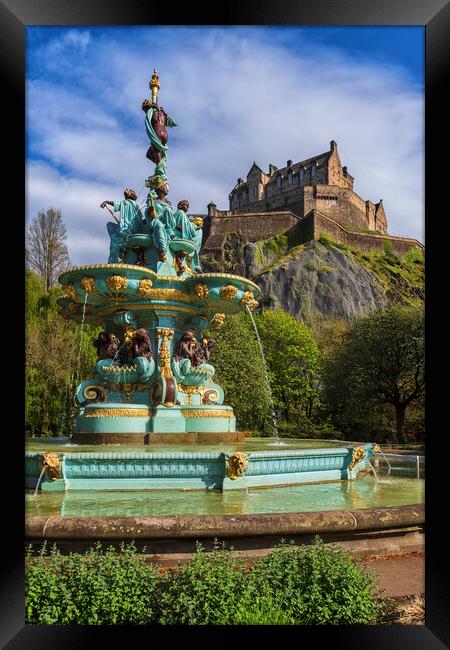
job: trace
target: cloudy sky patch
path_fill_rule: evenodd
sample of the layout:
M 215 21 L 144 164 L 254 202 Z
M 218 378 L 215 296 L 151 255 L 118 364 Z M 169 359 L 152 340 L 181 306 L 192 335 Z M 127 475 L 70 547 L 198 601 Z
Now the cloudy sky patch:
M 341 160 L 355 178 L 355 191 L 365 199 L 384 201 L 390 233 L 423 238 L 423 72 L 416 54 L 423 46 L 422 28 L 396 28 L 378 32 L 383 48 L 365 49 L 356 28 L 330 28 L 328 41 L 325 28 L 196 28 L 29 28 L 27 54 L 27 215 L 29 220 L 50 206 L 61 209 L 68 232 L 68 245 L 72 264 L 101 263 L 108 256 L 107 213 L 98 206 L 105 199 L 120 199 L 125 186 L 140 192 L 146 177 L 153 173 L 154 165 L 144 157 L 149 144 L 145 131 L 141 101 L 151 95 L 147 84 L 156 65 L 162 83 L 158 101 L 178 124 L 169 130 L 168 176 L 172 203 L 188 197 L 193 213 L 204 214 L 211 199 L 222 209 L 228 209 L 228 195 L 239 176 L 245 176 L 254 160 L 266 171 L 271 162 L 281 167 L 291 158 L 294 162 L 329 150 L 329 140 L 336 139 Z M 350 36 L 341 40 L 345 29 Z M 406 38 L 400 51 L 397 44 Z M 138 199 L 145 199 L 145 188 Z

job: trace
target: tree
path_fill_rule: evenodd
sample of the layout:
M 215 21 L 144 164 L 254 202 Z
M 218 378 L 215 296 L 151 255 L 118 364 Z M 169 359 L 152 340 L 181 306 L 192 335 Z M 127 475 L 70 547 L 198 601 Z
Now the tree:
M 311 401 L 317 394 L 317 376 L 319 356 L 319 351 L 314 337 L 308 326 L 282 310 L 272 311 L 267 310 L 255 317 L 260 334 L 268 367 L 270 380 L 275 406 L 283 412 L 284 419 L 289 422 L 295 421 L 299 413 L 310 417 Z
M 215 379 L 222 387 L 225 393 L 225 401 L 232 406 L 235 412 L 238 425 L 242 428 L 255 429 L 269 434 L 271 425 L 270 400 L 270 395 L 265 376 L 264 367 L 257 341 L 249 317 L 244 313 L 234 315 L 227 316 L 223 326 L 211 333 L 216 343 L 212 350 L 211 362 L 216 369 Z
M 385 310 L 378 311 L 354 321 L 348 332 L 343 335 L 342 344 L 329 359 L 324 375 L 326 399 L 338 420 L 353 418 L 357 419 L 359 414 L 388 406 L 393 407 L 395 414 L 395 434 L 393 442 L 398 443 L 402 438 L 406 412 L 410 405 L 423 399 L 425 385 L 424 368 L 424 308 L 391 306 Z
M 80 324 L 63 318 L 58 311 L 56 300 L 63 293 L 58 286 L 52 287 L 49 291 L 45 291 L 44 280 L 31 270 L 27 270 L 26 277 L 26 356 L 25 360 L 26 380 L 26 430 L 35 435 L 67 435 L 73 428 L 75 410 L 74 395 L 76 384 L 84 379 L 91 371 L 96 359 L 96 354 L 92 342 L 98 329 L 85 324 L 80 342 Z
M 43 278 L 47 292 L 55 283 L 59 276 L 67 267 L 69 263 L 68 249 L 64 242 L 67 237 L 66 228 L 62 220 L 61 211 L 50 207 L 46 212 L 40 212 L 27 229 L 27 263 Z

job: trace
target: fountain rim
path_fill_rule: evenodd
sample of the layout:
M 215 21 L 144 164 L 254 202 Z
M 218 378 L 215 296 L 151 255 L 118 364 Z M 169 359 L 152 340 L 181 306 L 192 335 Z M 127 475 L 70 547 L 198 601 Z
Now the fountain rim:
M 261 292 L 260 287 L 251 280 L 245 277 L 232 274 L 220 273 L 200 273 L 186 278 L 182 277 L 158 275 L 155 271 L 144 266 L 121 263 L 115 264 L 100 264 L 76 266 L 70 268 L 65 271 L 59 276 L 58 281 L 62 284 L 66 277 L 76 272 L 98 269 L 115 270 L 120 269 L 131 270 L 135 270 L 152 276 L 156 279 L 165 281 L 182 282 L 187 282 L 191 284 L 204 278 L 224 278 L 244 281 L 250 285 L 259 292 Z
M 425 503 L 391 506 L 381 508 L 341 509 L 326 511 L 309 511 L 244 514 L 202 515 L 187 514 L 179 515 L 106 516 L 37 515 L 25 516 L 25 532 L 27 540 L 127 540 L 189 538 L 240 537 L 274 535 L 292 535 L 351 532 L 396 529 L 422 526 L 425 522 Z

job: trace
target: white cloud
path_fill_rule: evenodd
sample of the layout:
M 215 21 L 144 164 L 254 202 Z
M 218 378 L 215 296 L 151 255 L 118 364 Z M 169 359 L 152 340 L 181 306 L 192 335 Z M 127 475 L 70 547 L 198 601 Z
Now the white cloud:
M 120 198 L 125 185 L 140 190 L 144 180 L 155 168 L 145 157 L 148 145 L 140 103 L 149 94 L 148 83 L 155 63 L 161 78 L 160 102 L 179 125 L 169 131 L 168 173 L 172 203 L 183 197 L 190 199 L 192 212 L 205 213 L 210 199 L 223 209 L 228 207 L 228 194 L 239 176 L 245 176 L 254 159 L 265 170 L 270 161 L 282 167 L 287 159 L 300 160 L 327 150 L 331 139 L 337 140 L 341 160 L 355 178 L 355 191 L 365 199 L 376 201 L 383 197 L 390 232 L 423 239 L 423 96 L 397 68 L 350 60 L 336 50 L 323 47 L 297 55 L 259 29 L 226 29 L 174 28 L 163 31 L 141 30 L 130 42 L 111 37 L 87 38 L 77 44 L 84 48 L 85 62 L 77 68 L 78 83 L 36 80 L 29 85 L 29 133 L 31 154 L 45 156 L 46 162 L 31 162 L 28 177 L 29 217 L 39 208 L 60 207 L 69 232 L 69 247 L 73 263 L 95 263 L 106 259 L 108 244 L 103 215 L 97 205 L 105 198 Z M 69 65 L 62 55 L 62 72 Z M 105 241 L 97 252 L 93 244 Z

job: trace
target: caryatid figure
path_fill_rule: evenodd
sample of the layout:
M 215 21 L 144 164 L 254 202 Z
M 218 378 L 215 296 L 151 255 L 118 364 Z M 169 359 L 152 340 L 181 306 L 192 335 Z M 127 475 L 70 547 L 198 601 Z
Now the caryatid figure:
M 146 221 L 143 230 L 145 233 L 151 235 L 153 239 L 153 244 L 159 251 L 159 259 L 164 262 L 167 258 L 168 232 L 166 224 L 173 218 L 173 214 L 170 202 L 165 198 L 168 192 L 168 185 L 161 179 L 155 189 L 150 191 L 147 198 Z
M 124 191 L 124 200 L 118 201 L 104 200 L 99 207 L 104 208 L 108 205 L 113 206 L 113 211 L 109 210 L 118 223 L 110 222 L 107 223 L 107 230 L 110 237 L 110 249 L 108 263 L 117 263 L 122 256 L 122 250 L 127 236 L 142 231 L 143 214 L 136 202 L 137 196 L 133 189 L 126 188 Z M 121 214 L 118 219 L 112 212 L 118 212 Z

